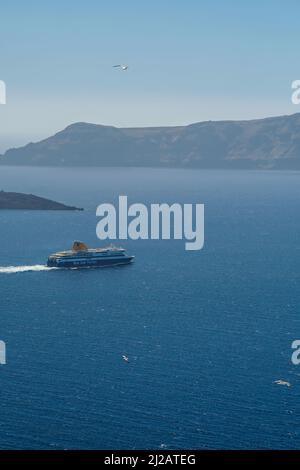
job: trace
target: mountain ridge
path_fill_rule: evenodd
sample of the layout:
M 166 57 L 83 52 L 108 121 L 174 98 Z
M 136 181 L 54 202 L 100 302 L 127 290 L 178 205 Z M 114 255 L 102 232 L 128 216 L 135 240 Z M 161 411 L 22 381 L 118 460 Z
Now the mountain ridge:
M 47 138 L 35 143 L 30 143 L 22 147 L 9 149 L 0 157 L 0 163 L 6 165 L 57 166 L 120 166 L 196 168 L 294 169 L 300 169 L 300 112 L 295 114 L 248 120 L 240 120 L 204 121 L 182 126 L 144 127 L 131 127 L 119 128 L 112 126 L 82 122 L 72 123 L 62 130 Z

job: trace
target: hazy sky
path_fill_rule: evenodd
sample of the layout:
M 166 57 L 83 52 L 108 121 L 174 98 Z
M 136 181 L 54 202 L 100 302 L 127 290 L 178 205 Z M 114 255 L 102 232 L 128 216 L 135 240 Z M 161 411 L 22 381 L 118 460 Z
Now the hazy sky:
M 299 54 L 300 50 L 300 0 L 253 0 L 248 2 L 240 0 L 105 0 L 65 1 L 11 0 L 0 4 L 0 78 L 7 84 L 7 105 L 0 105 L 0 149 L 45 137 L 73 122 L 84 121 L 121 126 L 168 125 L 182 124 L 211 119 L 244 119 L 300 112 L 300 106 L 291 105 L 291 81 L 300 78 Z M 126 73 L 111 67 L 117 63 L 128 63 L 130 67 Z

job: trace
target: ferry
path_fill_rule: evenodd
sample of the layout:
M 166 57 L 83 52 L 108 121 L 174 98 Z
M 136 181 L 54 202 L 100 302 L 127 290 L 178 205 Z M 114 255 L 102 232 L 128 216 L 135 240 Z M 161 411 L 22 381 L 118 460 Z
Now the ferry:
M 71 250 L 58 252 L 50 255 L 47 261 L 47 267 L 72 268 L 102 267 L 121 265 L 132 263 L 134 256 L 128 255 L 124 249 L 111 245 L 105 248 L 90 248 L 84 243 L 80 241 L 75 241 Z

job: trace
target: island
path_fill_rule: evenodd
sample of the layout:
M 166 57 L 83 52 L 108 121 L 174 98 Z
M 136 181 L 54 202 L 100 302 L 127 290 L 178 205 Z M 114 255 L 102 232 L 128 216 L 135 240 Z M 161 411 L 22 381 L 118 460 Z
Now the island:
M 41 197 L 30 194 L 26 194 L 14 192 L 7 192 L 2 190 L 0 193 L 0 210 L 56 210 L 81 211 L 84 209 L 71 206 Z
M 82 122 L 74 123 L 54 135 L 35 143 L 29 143 L 23 147 L 8 149 L 4 155 L 0 155 L 0 165 L 14 166 L 71 167 L 137 167 L 217 169 L 284 170 L 300 171 L 300 112 L 291 115 L 270 117 L 261 119 L 232 121 L 233 120 L 198 122 L 184 126 L 124 128 Z

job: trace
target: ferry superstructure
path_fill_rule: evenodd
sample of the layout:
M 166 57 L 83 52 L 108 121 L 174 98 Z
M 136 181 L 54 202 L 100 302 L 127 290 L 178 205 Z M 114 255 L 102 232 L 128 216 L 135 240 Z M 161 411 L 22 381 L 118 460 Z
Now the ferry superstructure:
M 112 245 L 104 248 L 90 248 L 84 243 L 79 241 L 75 241 L 71 250 L 58 252 L 50 255 L 47 262 L 48 267 L 70 268 L 99 267 L 104 267 L 128 264 L 133 261 L 134 257 L 126 253 L 125 249 L 118 247 Z

